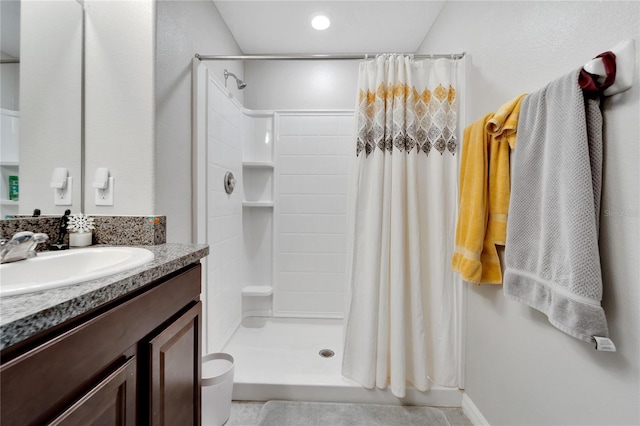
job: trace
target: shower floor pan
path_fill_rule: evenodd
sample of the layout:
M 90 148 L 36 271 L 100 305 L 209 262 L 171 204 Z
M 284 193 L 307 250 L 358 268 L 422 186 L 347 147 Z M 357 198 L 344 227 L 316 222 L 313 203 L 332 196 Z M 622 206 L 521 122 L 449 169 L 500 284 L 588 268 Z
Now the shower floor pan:
M 461 393 L 458 389 L 435 386 L 427 392 L 421 392 L 408 388 L 406 397 L 401 399 L 394 396 L 387 390 L 367 390 L 357 383 L 341 376 L 343 321 L 330 319 L 267 318 L 249 317 L 243 321 L 223 350 L 233 356 L 235 360 L 233 399 L 248 401 L 288 400 L 323 402 L 340 402 L 457 407 L 461 406 Z M 334 355 L 326 357 L 331 354 L 325 350 L 333 351 Z

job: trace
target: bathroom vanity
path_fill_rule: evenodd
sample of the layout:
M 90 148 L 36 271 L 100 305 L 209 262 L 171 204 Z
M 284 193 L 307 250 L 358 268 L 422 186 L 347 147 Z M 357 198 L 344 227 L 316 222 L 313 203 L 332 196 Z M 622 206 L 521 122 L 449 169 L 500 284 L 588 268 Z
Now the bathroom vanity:
M 78 285 L 0 299 L 2 314 L 0 329 L 2 339 L 0 372 L 1 400 L 0 422 L 4 425 L 46 424 L 65 425 L 109 424 L 118 425 L 178 425 L 200 424 L 201 304 L 201 272 L 200 259 L 208 254 L 208 246 L 163 244 L 145 247 L 154 252 L 155 258 L 152 262 L 135 269 Z

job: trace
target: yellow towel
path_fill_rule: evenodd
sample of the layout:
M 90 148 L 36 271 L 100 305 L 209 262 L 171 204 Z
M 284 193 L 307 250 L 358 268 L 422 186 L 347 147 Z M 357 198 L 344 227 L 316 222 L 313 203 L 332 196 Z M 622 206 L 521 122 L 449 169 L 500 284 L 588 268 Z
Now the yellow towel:
M 488 244 L 492 259 L 496 244 L 505 245 L 506 241 L 506 228 L 510 194 L 510 164 L 509 160 L 510 150 L 515 148 L 517 126 L 521 102 L 526 95 L 521 95 L 501 107 L 488 122 L 486 126 L 486 132 L 490 135 L 489 174 L 489 215 L 485 240 Z
M 460 172 L 460 202 L 456 236 L 456 246 L 452 261 L 453 269 L 461 274 L 464 280 L 477 284 L 502 284 L 502 273 L 496 245 L 504 245 L 506 240 L 506 229 L 510 192 L 509 149 L 515 147 L 517 125 L 521 101 L 526 95 L 522 95 L 504 105 L 494 114 L 489 114 L 465 129 Z
M 456 245 L 452 260 L 453 270 L 459 272 L 464 280 L 479 284 L 481 282 L 483 265 L 481 259 L 488 215 L 488 153 L 487 149 L 489 141 L 488 135 L 485 130 L 487 122 L 493 117 L 493 112 L 467 127 L 464 131 L 460 175 L 459 213 L 456 231 Z
M 516 133 L 518 120 L 521 102 L 527 94 L 523 94 L 500 107 L 499 109 L 488 122 L 486 126 L 486 132 L 495 139 L 503 140 L 507 141 L 511 149 L 515 149 Z

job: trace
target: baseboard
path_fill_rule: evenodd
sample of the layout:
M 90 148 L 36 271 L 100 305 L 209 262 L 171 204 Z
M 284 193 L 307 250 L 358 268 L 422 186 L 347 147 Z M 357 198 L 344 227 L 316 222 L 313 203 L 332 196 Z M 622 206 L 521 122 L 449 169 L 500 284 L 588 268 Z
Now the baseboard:
M 466 392 L 462 396 L 461 406 L 464 414 L 467 416 L 474 426 L 490 426 L 489 422 L 486 420 L 476 405 L 475 405 Z
M 234 381 L 233 390 L 233 400 L 240 401 L 260 401 L 279 400 L 317 402 L 351 403 L 397 405 L 410 405 L 440 407 L 461 407 L 461 393 L 458 389 L 452 388 L 435 387 L 426 392 L 421 392 L 414 389 L 407 389 L 406 398 L 398 398 L 391 394 L 390 390 L 372 389 L 366 389 L 354 383 L 347 384 L 347 379 L 341 379 L 342 384 L 308 384 L 282 383 L 278 384 L 268 383 L 245 383 Z

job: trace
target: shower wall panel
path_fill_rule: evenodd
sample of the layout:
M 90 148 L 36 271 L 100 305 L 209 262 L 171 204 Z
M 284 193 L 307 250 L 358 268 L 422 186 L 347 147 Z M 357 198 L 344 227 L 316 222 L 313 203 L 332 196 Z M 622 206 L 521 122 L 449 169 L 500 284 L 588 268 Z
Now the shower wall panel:
M 355 149 L 353 139 L 353 113 L 340 113 L 316 112 L 312 113 L 289 113 L 280 115 L 276 152 L 277 232 L 276 278 L 274 288 L 274 315 L 327 318 L 342 318 L 344 309 L 344 295 L 346 264 L 347 226 L 347 195 L 350 182 L 351 153 Z
M 229 195 L 225 191 L 223 182 L 225 173 L 231 171 L 238 182 L 242 182 L 242 113 L 239 106 L 235 103 L 211 79 L 208 83 L 207 110 L 207 241 L 210 246 L 210 255 L 207 260 L 208 287 L 206 292 L 208 321 L 208 345 L 210 349 L 219 350 L 232 334 L 240 320 L 240 307 L 242 244 L 242 208 L 243 192 L 242 185 L 237 185 L 233 193 Z
M 243 209 L 243 230 L 244 260 L 241 279 L 244 286 L 271 286 L 273 271 L 273 203 L 274 198 L 273 135 L 273 113 L 269 112 L 256 113 L 245 111 L 243 122 L 244 135 L 243 140 L 243 157 L 244 161 L 243 178 L 244 199 L 247 203 Z

